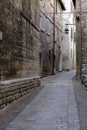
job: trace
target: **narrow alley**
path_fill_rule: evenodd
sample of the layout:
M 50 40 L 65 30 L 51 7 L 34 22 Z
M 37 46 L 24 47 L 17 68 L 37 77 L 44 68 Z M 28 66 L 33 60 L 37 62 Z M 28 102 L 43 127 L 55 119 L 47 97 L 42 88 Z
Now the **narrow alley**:
M 77 106 L 75 98 L 74 90 L 73 86 L 72 79 L 75 75 L 75 71 L 70 71 L 72 72 L 63 72 L 54 76 L 52 76 L 41 79 L 41 84 L 42 88 L 38 93 L 30 102 L 31 103 L 27 103 L 26 107 L 14 117 L 12 121 L 12 118 L 9 123 L 6 125 L 3 121 L 2 125 L 3 124 L 2 128 L 0 130 L 80 130 L 80 123 L 79 119 Z M 2 120 L 5 120 L 5 117 L 4 112 L 6 115 L 6 111 L 8 111 L 9 107 L 6 108 L 0 112 L 0 122 L 2 122 Z M 13 116 L 17 111 L 16 109 L 14 113 Z M 20 103 L 16 105 L 19 105 L 21 108 Z M 4 118 L 2 118 L 3 116 L 4 115 Z M 11 117 L 12 116 L 8 117 L 11 118 Z M 1 114 L 2 112 L 3 114 Z M 0 126 L 1 128 L 1 124 Z M 13 106 L 14 108 L 14 105 Z M 12 113 L 12 110 L 11 111 Z
M 87 130 L 87 0 L 0 0 L 0 130 Z

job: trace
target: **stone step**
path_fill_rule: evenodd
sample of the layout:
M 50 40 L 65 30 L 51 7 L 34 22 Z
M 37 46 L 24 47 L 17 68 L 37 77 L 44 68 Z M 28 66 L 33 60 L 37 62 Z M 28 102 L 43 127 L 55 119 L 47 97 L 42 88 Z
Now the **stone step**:
M 87 81 L 87 75 L 86 74 L 82 74 L 82 76 L 81 80 L 82 84 L 85 84 Z
M 83 60 L 82 63 L 83 64 L 87 64 L 87 60 Z
M 19 79 L 16 80 L 4 81 L 0 83 L 0 109 L 1 109 L 13 102 L 13 101 L 18 99 L 27 94 L 33 89 L 34 89 L 40 86 L 40 82 L 39 78 L 35 78 L 31 79 L 29 78 L 24 79 L 18 80 Z
M 83 69 L 82 70 L 82 74 L 87 74 L 87 68 Z
M 82 66 L 87 66 L 87 63 L 82 63 Z
M 82 68 L 86 70 L 87 68 L 87 66 L 82 66 Z
M 87 82 L 86 81 L 84 85 L 85 85 L 86 92 L 87 90 Z
M 81 81 L 83 85 L 84 83 L 84 85 L 87 92 L 87 73 L 86 75 L 82 75 Z

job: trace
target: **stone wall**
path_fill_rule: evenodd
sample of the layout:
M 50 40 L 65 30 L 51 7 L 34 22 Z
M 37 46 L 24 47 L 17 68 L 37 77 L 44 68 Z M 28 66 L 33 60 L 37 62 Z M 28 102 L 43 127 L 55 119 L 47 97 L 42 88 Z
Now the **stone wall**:
M 45 2 L 45 0 L 40 2 L 40 8 L 41 12 L 40 13 L 40 17 L 44 18 L 43 19 L 42 27 L 40 28 L 41 30 L 40 34 L 41 50 L 41 73 L 42 71 L 41 75 L 43 76 L 47 76 L 51 74 L 52 74 L 52 63 L 55 62 L 54 69 L 56 74 L 57 73 L 58 73 L 60 69 L 60 60 L 61 50 L 62 34 L 62 27 L 61 23 L 62 25 L 61 15 L 54 14 L 56 15 L 55 18 L 55 41 L 54 45 L 55 43 L 54 57 L 55 61 L 53 61 L 53 35 L 54 31 L 53 33 L 54 28 L 53 13 L 53 0 L 46 0 Z M 57 8 L 58 6 L 58 11 L 60 12 L 62 11 L 60 3 L 58 3 Z M 42 23 L 42 20 L 41 21 Z
M 42 31 L 40 34 L 42 47 L 41 46 L 42 50 L 41 48 L 42 51 L 41 52 L 42 58 L 41 56 L 42 60 L 41 58 L 42 62 L 42 74 L 40 75 L 45 76 L 50 75 L 52 71 L 52 48 L 50 46 L 51 41 L 49 40 L 49 36 Z M 51 39 L 52 41 L 52 38 Z
M 29 77 L 34 76 L 38 76 L 39 74 L 39 53 L 40 49 L 39 42 L 39 0 L 16 0 L 8 0 L 6 1 L 0 0 L 0 32 L 2 32 L 3 36 L 1 40 L 0 41 L 0 79 L 2 80 L 18 78 Z
M 86 37 L 87 33 L 87 14 L 85 13 L 80 13 L 82 14 L 78 13 L 77 16 L 79 16 L 79 21 L 77 18 L 77 77 L 80 78 L 81 78 L 82 75 L 87 73 L 83 73 L 86 72 L 87 66 L 87 35 Z M 83 12 L 87 10 L 87 2 L 85 0 L 81 1 L 80 0 L 76 1 L 76 7 L 77 11 L 79 11 Z
M 40 77 L 36 77 L 32 78 L 28 78 L 14 80 L 4 81 L 3 80 L 0 84 L 0 109 L 4 108 L 5 107 L 11 103 L 17 100 L 23 96 L 27 94 L 33 90 L 34 89 L 35 89 L 40 86 L 40 81 L 37 79 Z

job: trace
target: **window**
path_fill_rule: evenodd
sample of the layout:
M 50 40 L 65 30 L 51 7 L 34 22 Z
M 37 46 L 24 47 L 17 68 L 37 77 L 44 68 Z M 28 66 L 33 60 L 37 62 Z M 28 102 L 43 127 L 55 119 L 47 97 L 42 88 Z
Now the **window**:
M 87 16 L 85 21 L 86 25 L 86 31 L 87 29 Z
M 41 60 L 42 56 L 41 52 L 39 52 L 39 63 L 41 66 Z
M 72 48 L 71 50 L 71 59 L 72 57 Z
M 0 32 L 0 40 L 4 39 L 3 38 L 3 34 L 1 30 Z
M 51 50 L 49 50 L 49 60 L 51 60 Z
M 55 41 L 57 41 L 57 37 L 58 37 L 56 28 L 55 31 Z
M 49 36 L 50 34 L 50 22 L 47 18 L 46 25 L 46 31 Z
M 73 37 L 73 31 L 71 27 L 71 40 Z
M 76 42 L 76 33 L 74 31 L 74 42 Z
M 45 17 L 42 13 L 40 16 L 40 27 L 42 31 L 45 31 Z
M 71 1 L 71 12 L 73 12 L 73 3 Z

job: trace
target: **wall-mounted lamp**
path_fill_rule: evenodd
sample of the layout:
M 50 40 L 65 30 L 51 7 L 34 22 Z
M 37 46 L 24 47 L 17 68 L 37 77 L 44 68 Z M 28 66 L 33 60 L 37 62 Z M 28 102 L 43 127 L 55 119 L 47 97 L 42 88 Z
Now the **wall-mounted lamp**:
M 73 24 L 66 24 L 66 27 L 64 31 L 65 31 L 65 34 L 69 34 L 69 28 L 68 30 L 67 25 L 77 25 L 75 23 Z
M 80 21 L 80 17 L 78 16 L 76 16 L 76 20 L 79 22 Z
M 68 34 L 69 33 L 69 29 L 67 28 L 65 28 L 65 34 Z
M 66 23 L 65 34 L 68 34 L 69 32 L 69 28 L 68 30 L 67 25 Z

